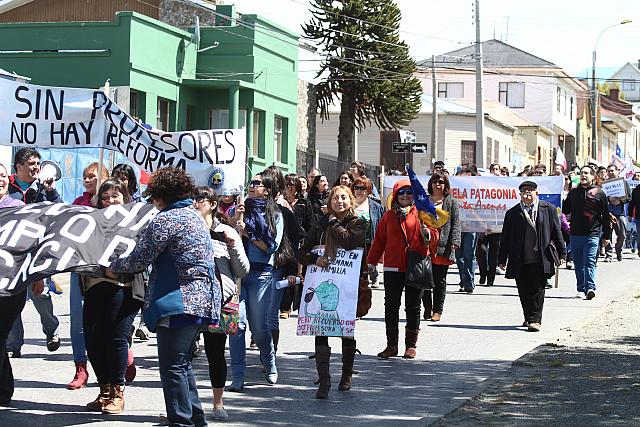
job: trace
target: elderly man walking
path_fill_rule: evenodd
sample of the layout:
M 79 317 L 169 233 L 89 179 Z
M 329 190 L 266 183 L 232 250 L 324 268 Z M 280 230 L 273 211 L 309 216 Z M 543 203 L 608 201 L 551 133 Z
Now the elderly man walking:
M 515 279 L 517 286 L 524 316 L 524 325 L 531 332 L 540 331 L 541 325 L 546 282 L 555 272 L 555 261 L 564 258 L 566 251 L 556 208 L 547 202 L 539 200 L 537 190 L 537 184 L 532 181 L 524 181 L 519 187 L 521 199 L 520 203 L 508 210 L 505 216 L 499 250 L 498 261 L 501 268 L 506 267 L 506 278 Z

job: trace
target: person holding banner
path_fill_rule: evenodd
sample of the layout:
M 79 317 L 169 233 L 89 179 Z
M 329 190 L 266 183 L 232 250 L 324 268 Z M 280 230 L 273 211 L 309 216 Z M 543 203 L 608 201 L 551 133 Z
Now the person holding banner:
M 152 267 L 145 304 L 144 316 L 146 325 L 157 337 L 159 371 L 163 389 L 168 422 L 172 425 L 190 425 L 203 426 L 207 424 L 198 393 L 192 365 L 192 348 L 204 325 L 219 321 L 221 301 L 220 286 L 214 272 L 214 249 L 207 225 L 193 207 L 191 197 L 195 187 L 193 178 L 179 168 L 165 167 L 151 174 L 146 194 L 160 212 L 149 223 L 132 252 L 127 257 L 115 259 L 107 270 L 108 277 L 117 278 L 119 274 L 144 272 L 151 263 Z
M 87 358 L 85 342 L 85 338 L 83 330 L 83 309 L 84 299 L 79 274 L 71 272 L 70 277 L 69 302 L 70 306 L 69 318 L 70 322 L 70 335 L 73 357 L 76 370 L 73 380 L 67 385 L 67 389 L 74 390 L 85 387 L 88 381 L 89 373 L 87 369 Z M 95 196 L 97 191 L 99 162 L 93 162 L 86 167 L 83 172 L 83 185 L 85 189 L 82 195 L 75 199 L 72 204 L 77 205 L 95 207 L 97 200 Z M 100 181 L 103 182 L 108 178 L 108 170 L 103 166 L 102 171 L 103 172 Z
M 505 278 L 510 279 L 515 279 L 524 316 L 523 326 L 528 328 L 528 332 L 538 332 L 541 327 L 546 281 L 555 274 L 556 261 L 565 258 L 566 251 L 558 217 L 556 207 L 545 201 L 538 200 L 537 185 L 534 181 L 524 181 L 519 186 L 521 202 L 507 211 L 505 215 L 499 249 L 498 261 L 501 268 L 506 268 Z
M 590 166 L 582 166 L 580 173 L 580 185 L 569 192 L 563 204 L 562 211 L 569 217 L 570 225 L 570 241 L 577 284 L 578 295 L 584 294 L 589 301 L 596 296 L 596 286 L 595 277 L 599 243 L 601 236 L 604 247 L 608 244 L 611 237 L 611 227 L 606 195 L 601 189 L 593 184 L 596 173 Z
M 258 174 L 253 177 L 248 186 L 248 196 L 243 205 L 238 205 L 237 212 L 244 213 L 244 221 L 237 221 L 236 228 L 245 242 L 245 249 L 251 266 L 249 274 L 242 279 L 240 303 L 245 304 L 247 316 L 252 335 L 260 351 L 260 359 L 265 371 L 265 379 L 269 385 L 277 384 L 278 376 L 273 338 L 268 326 L 271 292 L 275 259 L 275 254 L 279 247 L 284 233 L 284 221 L 275 199 L 278 193 L 278 186 L 272 174 Z M 230 391 L 241 391 L 244 386 L 244 374 L 246 366 L 246 355 L 245 330 L 241 328 L 230 340 L 233 377 Z
M 114 167 L 112 171 L 111 176 L 117 178 L 123 182 L 127 188 L 132 202 L 138 202 L 143 201 L 139 188 L 137 177 L 133 168 L 131 165 L 124 163 L 120 163 Z
M 425 311 L 423 318 L 436 322 L 441 320 L 446 294 L 446 279 L 449 266 L 455 263 L 455 251 L 460 246 L 461 238 L 461 225 L 457 201 L 450 194 L 450 185 L 448 177 L 442 172 L 434 172 L 428 183 L 429 200 L 437 207 L 449 213 L 449 220 L 439 228 L 439 240 L 436 252 L 432 256 L 432 268 L 434 283 L 433 291 L 425 288 L 422 298 Z
M 625 205 L 630 199 L 631 190 L 626 180 L 623 181 L 625 197 L 608 197 L 608 206 L 612 221 L 612 228 L 616 235 L 616 240 L 615 249 L 617 261 L 622 261 L 622 251 L 627 232 L 626 218 L 625 213 Z M 605 252 L 605 262 L 612 262 L 614 248 L 610 241 L 604 248 Z M 609 180 L 617 178 L 619 173 L 618 167 L 614 164 L 610 164 L 607 169 L 608 178 Z
M 33 148 L 24 148 L 17 151 L 14 156 L 14 167 L 17 172 L 9 177 L 8 196 L 21 201 L 26 204 L 36 203 L 46 201 L 60 204 L 62 200 L 55 187 L 55 180 L 51 178 L 40 181 L 40 154 Z M 58 331 L 60 322 L 54 313 L 52 298 L 49 292 L 42 292 L 38 295 L 32 295 L 28 289 L 27 296 L 33 303 L 40 317 L 42 328 L 47 340 L 47 349 L 51 352 L 57 351 L 60 346 L 60 341 Z M 7 350 L 11 352 L 13 357 L 21 357 L 21 348 L 24 342 L 24 330 L 20 314 L 16 319 L 7 340 Z
M 0 405 L 4 405 L 11 401 L 14 391 L 14 378 L 6 345 L 8 336 L 12 326 L 19 316 L 26 302 L 26 295 L 27 291 L 26 289 L 13 295 L 5 291 L 0 291 Z M 9 183 L 9 175 L 6 167 L 0 163 L 0 208 L 7 208 L 23 206 L 24 202 L 14 199 L 8 195 Z M 44 282 L 41 280 L 31 285 L 31 294 L 37 296 L 44 290 Z
M 437 232 L 421 224 L 415 205 L 410 181 L 405 178 L 396 182 L 393 188 L 391 209 L 385 212 L 380 223 L 377 228 L 376 234 L 367 257 L 367 261 L 370 271 L 374 269 L 384 254 L 385 321 L 387 345 L 383 352 L 378 353 L 378 357 L 386 359 L 398 355 L 399 312 L 403 290 L 405 295 L 405 308 L 406 318 L 404 358 L 415 358 L 420 324 L 421 297 L 422 291 L 418 288 L 406 285 L 405 276 L 407 265 L 407 252 L 411 250 L 425 257 L 429 255 L 428 242 L 437 238 Z
M 302 247 L 299 252 L 300 262 L 304 265 L 316 265 L 322 268 L 328 268 L 339 249 L 351 250 L 356 248 L 365 246 L 366 224 L 354 213 L 355 199 L 348 187 L 340 185 L 331 189 L 328 198 L 328 215 L 322 217 L 318 224 L 312 228 L 305 239 Z M 315 336 L 315 358 L 319 381 L 318 389 L 315 395 L 316 399 L 327 399 L 331 385 L 330 368 L 331 349 L 327 336 Z M 338 389 L 343 392 L 351 389 L 354 360 L 356 351 L 356 341 L 354 337 L 348 336 L 342 336 L 342 374 Z M 366 314 L 370 306 L 370 299 L 367 307 L 365 299 L 361 299 L 359 294 L 356 316 L 360 317 Z M 318 245 L 325 245 L 324 252 L 320 257 L 311 250 Z M 364 275 L 364 263 L 360 263 L 359 268 L 361 281 Z M 349 285 L 359 288 L 360 281 Z M 289 276 L 290 283 L 295 278 Z
M 371 197 L 373 185 L 371 181 L 365 176 L 361 176 L 356 178 L 351 187 L 352 192 L 355 198 L 355 212 L 358 217 L 367 223 L 367 231 L 365 237 L 366 248 L 370 247 L 375 237 L 376 230 L 384 214 L 384 209 L 381 204 Z M 377 287 L 376 283 L 378 278 L 378 273 L 377 268 L 368 273 L 371 281 L 371 287 Z
M 633 189 L 631 196 L 631 200 L 628 207 L 628 216 L 629 222 L 634 222 L 636 227 L 636 244 L 638 252 L 637 253 L 640 258 L 640 184 Z M 637 178 L 634 174 L 634 180 Z M 640 175 L 640 172 L 635 174 Z M 640 176 L 637 177 L 640 178 Z
M 83 326 L 88 356 L 100 386 L 98 398 L 86 405 L 89 410 L 110 414 L 118 414 L 124 411 L 125 403 L 124 396 L 125 376 L 131 352 L 128 343 L 129 332 L 134 319 L 144 300 L 145 284 L 142 276 L 138 275 L 130 280 L 112 279 L 101 277 L 81 277 L 84 289 Z M 117 179 L 113 178 L 103 182 L 99 189 L 97 207 L 101 209 L 130 202 L 130 198 L 126 185 Z

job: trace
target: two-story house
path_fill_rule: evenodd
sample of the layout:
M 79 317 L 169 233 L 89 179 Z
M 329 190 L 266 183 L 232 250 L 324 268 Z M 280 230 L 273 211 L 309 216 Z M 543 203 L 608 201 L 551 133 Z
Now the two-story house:
M 640 110 L 640 59 L 636 65 L 628 62 L 618 70 L 610 77 L 610 81 L 619 83 L 621 93 L 624 94 L 624 100 L 633 104 L 636 111 Z
M 570 164 L 575 161 L 576 153 L 575 139 L 576 133 L 576 110 L 579 92 L 588 89 L 585 85 L 568 75 L 560 66 L 498 40 L 493 39 L 482 43 L 484 73 L 483 74 L 483 99 L 500 102 L 535 124 L 553 132 L 552 149 L 561 147 Z M 437 88 L 437 97 L 446 99 L 467 98 L 475 98 L 475 45 L 471 45 L 435 57 Z M 424 94 L 432 94 L 432 83 L 430 79 L 432 64 L 430 59 L 419 63 L 418 77 L 422 78 Z M 553 156 L 551 149 L 547 158 L 539 159 L 550 167 Z

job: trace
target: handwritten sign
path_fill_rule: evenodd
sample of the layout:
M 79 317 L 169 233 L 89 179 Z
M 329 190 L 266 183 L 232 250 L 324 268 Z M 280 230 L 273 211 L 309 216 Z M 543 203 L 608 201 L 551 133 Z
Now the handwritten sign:
M 297 329 L 297 335 L 326 336 L 354 336 L 357 300 L 360 270 L 363 254 L 363 249 L 360 248 L 348 251 L 340 248 L 328 268 L 321 268 L 315 265 L 309 265 L 306 272 L 302 299 L 300 304 Z M 321 255 L 324 251 L 324 246 L 318 246 L 313 249 L 314 253 Z

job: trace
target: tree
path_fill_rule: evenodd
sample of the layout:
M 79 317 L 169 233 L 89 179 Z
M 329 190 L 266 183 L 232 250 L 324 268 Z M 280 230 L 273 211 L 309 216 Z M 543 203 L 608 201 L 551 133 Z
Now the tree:
M 317 76 L 322 80 L 316 87 L 318 108 L 323 119 L 328 118 L 329 106 L 338 99 L 341 107 L 338 138 L 338 158 L 352 162 L 355 131 L 370 125 L 372 121 L 382 129 L 395 129 L 407 125 L 418 113 L 421 105 L 420 96 L 422 92 L 420 81 L 412 75 L 416 69 L 416 63 L 409 55 L 408 46 L 399 38 L 400 10 L 393 0 L 311 0 L 312 19 L 302 27 L 306 38 L 316 42 L 323 57 Z

